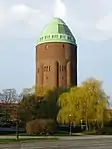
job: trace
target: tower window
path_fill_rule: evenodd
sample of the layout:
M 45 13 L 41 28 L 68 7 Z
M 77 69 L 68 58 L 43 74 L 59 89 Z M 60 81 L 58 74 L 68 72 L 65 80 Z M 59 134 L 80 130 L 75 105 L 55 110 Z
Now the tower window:
M 72 37 L 68 36 L 68 40 L 71 40 L 71 38 Z
M 64 66 L 62 66 L 62 71 L 64 71 Z
M 44 66 L 44 71 L 47 71 L 45 72 L 51 71 L 51 66 Z
M 45 45 L 45 49 L 48 50 L 48 45 Z
M 44 71 L 46 71 L 46 66 L 44 66 Z
M 48 71 L 48 66 L 46 66 L 46 71 Z
M 52 35 L 52 38 L 58 38 L 58 35 Z
M 60 71 L 66 71 L 66 66 L 61 66 L 60 64 Z
M 51 71 L 51 66 L 49 66 L 49 71 Z
M 39 67 L 37 70 L 37 73 L 39 73 Z
M 66 36 L 63 36 L 64 39 L 66 39 Z
M 60 66 L 60 72 L 61 70 L 61 64 Z
M 60 38 L 63 38 L 62 34 L 61 36 L 60 34 Z
M 48 40 L 50 37 L 50 35 L 45 36 Z

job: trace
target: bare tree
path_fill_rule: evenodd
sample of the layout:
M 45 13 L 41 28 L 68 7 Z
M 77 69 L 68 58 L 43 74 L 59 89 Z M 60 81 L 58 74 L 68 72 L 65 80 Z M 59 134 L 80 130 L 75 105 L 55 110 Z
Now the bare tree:
M 17 126 L 16 132 L 17 140 L 19 137 L 19 132 L 18 134 L 19 130 L 18 132 L 19 125 L 18 110 L 18 105 L 21 98 L 20 95 L 18 95 L 15 89 L 3 89 L 1 93 L 0 94 L 1 106 L 3 110 L 2 111 L 2 119 L 4 122 L 6 124 L 11 121 L 14 123 L 16 122 L 16 128 Z
M 35 88 L 33 87 L 31 88 L 24 88 L 21 93 L 22 96 L 33 95 L 35 91 Z

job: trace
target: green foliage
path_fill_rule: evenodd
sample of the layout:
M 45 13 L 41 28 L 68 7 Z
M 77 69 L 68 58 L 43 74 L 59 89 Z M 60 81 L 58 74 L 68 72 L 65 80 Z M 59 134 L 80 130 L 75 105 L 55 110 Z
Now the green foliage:
M 24 122 L 30 121 L 38 117 L 38 113 L 39 115 L 38 111 L 40 99 L 38 98 L 33 94 L 34 95 L 23 96 L 23 98 L 19 105 L 18 111 L 19 115 L 19 119 L 23 121 Z
M 38 96 L 34 94 L 27 94 L 27 96 L 25 95 L 20 103 L 18 110 L 19 110 L 19 118 L 25 123 L 34 119 L 41 118 L 47 119 L 51 118 L 52 119 L 56 119 L 57 115 L 57 114 L 59 110 L 57 103 L 57 100 L 60 94 L 66 90 L 64 89 L 56 89 L 52 90 L 48 90 L 46 95 L 42 94 L 38 94 L 40 95 Z
M 43 117 L 40 118 L 49 118 L 56 119 L 59 109 L 57 102 L 57 101 L 59 97 L 65 90 L 66 89 L 59 88 L 58 89 L 50 90 L 47 95 L 47 97 L 46 95 L 43 99 L 42 105 L 41 103 L 40 109 L 43 114 L 42 113 Z
M 43 97 L 47 96 L 47 95 L 50 90 L 48 88 L 44 87 L 39 87 L 35 86 L 33 87 L 35 90 L 35 95 L 39 97 Z
M 108 98 L 106 94 L 102 88 L 102 82 L 99 81 L 94 79 L 88 79 L 81 84 L 81 86 L 77 87 L 72 87 L 68 92 L 61 94 L 58 100 L 58 104 L 60 107 L 59 113 L 58 113 L 57 117 L 57 121 L 60 123 L 65 124 L 69 124 L 70 122 L 76 124 L 80 124 L 81 122 L 82 121 L 86 123 L 86 125 L 89 125 L 93 123 L 97 123 L 97 125 L 103 126 L 103 124 L 108 118 L 108 114 L 106 109 Z
M 108 113 L 106 107 L 108 104 L 108 98 L 106 94 L 102 88 L 102 82 L 92 78 L 83 82 L 80 86 L 76 87 L 77 86 L 69 88 L 71 89 L 56 88 L 52 90 L 49 90 L 45 88 L 38 88 L 34 87 L 30 89 L 30 93 L 25 94 L 25 95 L 20 103 L 19 110 L 19 115 L 20 119 L 26 123 L 26 122 L 31 121 L 35 119 L 52 119 L 56 120 L 56 118 L 58 122 L 62 124 L 70 124 L 68 123 L 76 124 L 80 125 L 82 122 L 89 126 L 93 125 L 97 125 L 97 127 L 103 127 L 104 123 L 108 123 L 109 117 L 109 111 Z M 34 91 L 35 88 L 35 93 Z M 27 92 L 29 91 L 28 89 Z

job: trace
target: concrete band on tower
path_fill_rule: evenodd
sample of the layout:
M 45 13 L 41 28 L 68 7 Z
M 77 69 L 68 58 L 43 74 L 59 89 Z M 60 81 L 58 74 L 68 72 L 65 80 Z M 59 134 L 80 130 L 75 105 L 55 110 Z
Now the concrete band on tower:
M 36 50 L 36 86 L 39 87 L 46 87 L 50 89 L 60 87 L 65 87 L 63 88 L 69 87 L 75 85 L 77 85 L 77 48 L 76 41 L 73 35 L 68 27 L 63 20 L 62 20 L 58 18 L 53 18 L 50 23 L 46 26 L 39 37 L 37 41 Z

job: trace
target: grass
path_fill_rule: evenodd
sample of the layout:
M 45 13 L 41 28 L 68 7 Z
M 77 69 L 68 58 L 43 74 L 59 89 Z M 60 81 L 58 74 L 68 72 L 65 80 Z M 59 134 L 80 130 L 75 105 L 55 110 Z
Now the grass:
M 89 135 L 96 135 L 96 131 L 83 131 L 82 134 Z
M 61 136 L 59 137 L 64 136 L 70 136 L 69 132 L 65 131 L 61 131 L 50 135 L 39 134 L 35 135 L 34 133 L 34 135 L 30 135 L 31 138 L 32 137 L 37 137 L 35 136 L 42 137 L 50 136 L 54 137 Z M 29 136 L 27 133 L 19 133 L 19 136 Z M 16 136 L 16 134 L 12 133 L 14 134 L 6 134 L 6 136 Z M 72 136 L 79 136 L 79 134 L 77 133 L 72 133 Z M 4 134 L 0 135 L 1 136 Z
M 18 140 L 14 139 L 0 139 L 0 143 L 17 143 L 21 142 L 19 143 L 25 142 L 34 141 L 38 141 L 43 140 L 41 141 L 45 140 L 52 141 L 58 140 L 58 138 L 25 138 L 23 139 L 23 138 Z
M 32 137 L 37 136 L 39 137 L 39 136 L 43 137 L 48 136 L 69 136 L 69 132 L 59 132 L 49 135 L 40 134 L 34 135 L 36 134 L 32 135 L 30 135 L 30 136 L 34 136 Z M 19 136 L 29 136 L 27 133 L 19 133 Z M 6 136 L 16 136 L 16 133 L 12 133 L 14 134 L 6 134 Z M 3 135 L 3 134 L 2 133 L 2 135 Z

